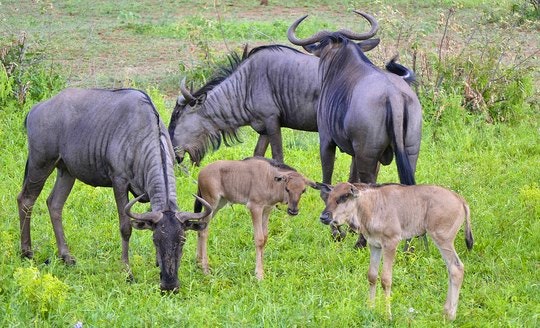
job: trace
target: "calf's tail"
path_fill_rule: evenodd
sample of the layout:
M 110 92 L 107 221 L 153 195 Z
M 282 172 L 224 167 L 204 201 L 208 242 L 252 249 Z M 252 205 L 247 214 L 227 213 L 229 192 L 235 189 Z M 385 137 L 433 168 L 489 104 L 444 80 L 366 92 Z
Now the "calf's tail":
M 390 99 L 387 99 L 386 106 L 386 128 L 390 138 L 396 159 L 397 169 L 401 184 L 410 185 L 414 185 L 416 184 L 413 170 L 405 149 L 405 140 L 407 128 L 407 123 L 408 119 L 407 114 L 407 108 L 405 104 L 403 106 L 403 122 L 396 122 L 394 119 L 394 115 L 392 105 Z
M 196 199 L 194 203 L 194 213 L 200 213 L 202 209 L 202 203 Z M 197 191 L 197 196 L 202 197 L 201 194 L 199 187 Z
M 465 238 L 466 245 L 468 250 L 472 250 L 474 242 L 471 225 L 470 218 L 470 210 L 468 205 L 467 204 L 463 204 L 465 212 L 465 224 L 464 228 Z

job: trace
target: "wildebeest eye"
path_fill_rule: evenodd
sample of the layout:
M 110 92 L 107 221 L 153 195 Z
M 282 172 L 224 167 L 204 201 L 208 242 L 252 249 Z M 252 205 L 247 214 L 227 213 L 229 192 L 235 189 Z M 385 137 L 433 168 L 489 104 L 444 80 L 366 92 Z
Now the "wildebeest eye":
M 345 195 L 341 195 L 337 200 L 336 203 L 339 204 L 346 202 L 349 197 L 349 194 L 343 194 Z

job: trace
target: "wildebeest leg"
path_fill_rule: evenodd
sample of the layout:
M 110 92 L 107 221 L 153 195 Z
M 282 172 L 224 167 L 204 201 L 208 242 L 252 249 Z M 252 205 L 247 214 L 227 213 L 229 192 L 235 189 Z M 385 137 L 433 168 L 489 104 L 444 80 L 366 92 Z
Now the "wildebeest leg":
M 255 275 L 258 280 L 262 280 L 264 277 L 264 273 L 263 262 L 265 241 L 262 218 L 263 214 L 263 209 L 261 206 L 253 205 L 248 205 L 250 212 L 251 212 L 254 231 L 254 241 L 256 249 L 256 262 Z
M 449 277 L 449 283 L 446 302 L 445 303 L 444 310 L 446 315 L 449 320 L 455 320 L 457 309 L 460 290 L 464 275 L 464 266 L 456 252 L 452 241 L 446 241 L 440 244 L 436 242 L 438 247 L 447 266 Z
M 382 248 L 369 244 L 370 252 L 370 262 L 368 271 L 369 291 L 369 301 L 368 299 L 369 306 L 373 308 L 375 305 L 376 287 L 378 276 L 378 272 L 381 259 L 382 252 Z
M 67 264 L 75 264 L 75 260 L 70 253 L 66 243 L 62 223 L 62 213 L 64 205 L 70 193 L 75 182 L 75 178 L 69 174 L 70 173 L 61 164 L 57 169 L 57 176 L 55 184 L 47 200 L 48 207 L 51 221 L 55 235 L 58 250 L 60 258 Z
M 320 138 L 320 154 L 322 169 L 323 183 L 327 184 L 331 184 L 332 177 L 334 166 L 336 146 L 333 142 L 327 142 Z
M 128 280 L 133 281 L 133 276 L 130 268 L 129 261 L 129 241 L 132 231 L 132 226 L 129 218 L 125 212 L 125 207 L 128 202 L 128 183 L 123 179 L 117 179 L 112 182 L 113 186 L 113 190 L 118 212 L 119 218 L 120 231 L 122 239 L 122 260 L 125 265 L 127 272 L 128 276 Z
M 276 121 L 266 122 L 266 127 L 272 153 L 272 158 L 277 161 L 283 163 L 284 161 L 281 130 L 279 124 L 276 119 Z
M 22 189 L 17 198 L 18 208 L 20 223 L 21 253 L 23 257 L 32 258 L 33 254 L 31 243 L 30 225 L 32 210 L 36 200 L 40 193 L 48 177 L 54 168 L 54 161 L 52 161 L 48 164 L 41 167 L 31 164 L 35 161 L 28 159 L 26 166 L 26 171 Z
M 391 294 L 392 276 L 392 269 L 395 256 L 396 250 L 399 240 L 386 240 L 385 245 L 384 243 L 382 248 L 383 254 L 383 265 L 381 275 L 381 282 L 385 295 L 385 301 L 388 317 L 391 321 L 392 318 L 390 298 Z
M 259 156 L 264 157 L 269 144 L 269 139 L 267 135 L 265 134 L 259 134 L 258 140 L 254 151 L 254 156 Z

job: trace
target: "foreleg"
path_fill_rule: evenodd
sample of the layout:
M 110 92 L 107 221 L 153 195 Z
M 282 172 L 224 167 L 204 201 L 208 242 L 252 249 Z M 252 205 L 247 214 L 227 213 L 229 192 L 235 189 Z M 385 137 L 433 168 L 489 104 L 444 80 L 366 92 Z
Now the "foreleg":
M 264 277 L 263 259 L 264 255 L 264 248 L 266 241 L 264 234 L 263 226 L 262 221 L 262 214 L 263 210 L 261 206 L 250 206 L 249 208 L 251 213 L 254 231 L 254 241 L 256 249 L 256 263 L 255 274 L 257 279 L 262 280 Z

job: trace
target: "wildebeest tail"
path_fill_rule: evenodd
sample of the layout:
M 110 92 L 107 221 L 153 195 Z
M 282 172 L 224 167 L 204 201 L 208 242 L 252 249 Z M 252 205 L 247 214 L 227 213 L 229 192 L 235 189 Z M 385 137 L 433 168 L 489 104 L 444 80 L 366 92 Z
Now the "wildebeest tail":
M 392 143 L 392 147 L 394 151 L 398 173 L 400 179 L 400 183 L 407 185 L 414 185 L 416 184 L 414 176 L 414 172 L 411 165 L 405 149 L 405 135 L 407 128 L 407 110 L 406 105 L 404 105 L 403 112 L 403 122 L 396 122 L 394 119 L 394 113 L 390 99 L 387 99 L 386 106 L 386 128 Z
M 463 205 L 465 212 L 465 224 L 464 228 L 465 238 L 466 245 L 468 250 L 472 250 L 474 242 L 471 225 L 470 218 L 470 211 L 469 207 L 465 202 Z
M 202 204 L 197 198 L 194 203 L 194 213 L 200 213 L 202 209 Z M 197 196 L 201 197 L 201 193 L 199 188 L 197 191 Z

